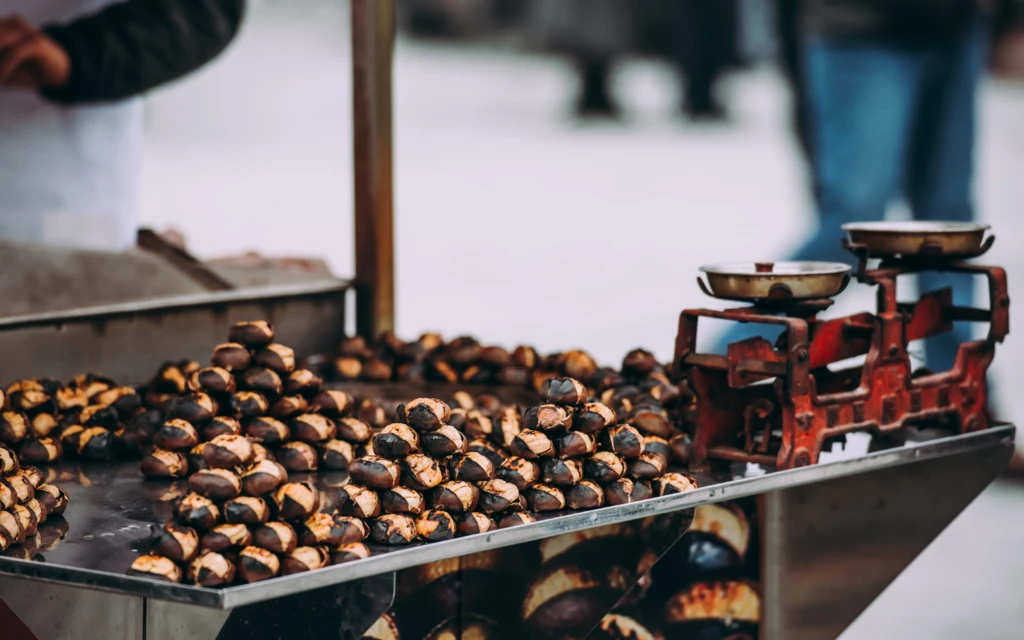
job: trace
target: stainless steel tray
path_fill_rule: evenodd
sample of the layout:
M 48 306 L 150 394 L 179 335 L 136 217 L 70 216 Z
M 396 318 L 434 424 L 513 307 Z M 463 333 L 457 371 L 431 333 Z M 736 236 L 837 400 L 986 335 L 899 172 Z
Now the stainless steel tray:
M 59 467 L 56 483 L 68 491 L 72 502 L 65 516 L 71 527 L 66 537 L 39 562 L 0 556 L 0 573 L 125 595 L 184 603 L 209 608 L 228 609 L 428 563 L 585 529 L 803 485 L 969 452 L 1009 446 L 1016 430 L 1010 426 L 999 426 L 983 432 L 932 439 L 848 460 L 749 477 L 725 474 L 698 478 L 702 486 L 696 491 L 591 511 L 552 516 L 534 524 L 444 542 L 397 548 L 378 547 L 372 558 L 321 570 L 218 590 L 171 584 L 125 575 L 125 571 L 149 535 L 149 525 L 161 523 L 155 485 L 145 485 L 134 463 Z

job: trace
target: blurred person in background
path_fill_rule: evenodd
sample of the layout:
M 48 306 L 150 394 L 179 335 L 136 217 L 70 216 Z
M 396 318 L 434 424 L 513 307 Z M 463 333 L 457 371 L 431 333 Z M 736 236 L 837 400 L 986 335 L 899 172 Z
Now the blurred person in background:
M 884 220 L 891 205 L 903 200 L 915 220 L 968 222 L 975 219 L 973 188 L 978 89 L 985 68 L 988 12 L 981 0 L 804 0 L 799 4 L 802 60 L 801 79 L 806 99 L 806 129 L 817 202 L 817 229 L 790 259 L 852 263 L 852 257 L 840 247 L 843 223 Z M 971 327 L 962 325 L 947 333 L 927 340 L 925 364 L 933 370 L 947 370 L 953 363 L 958 345 L 971 338 Z M 967 274 L 925 273 L 918 277 L 922 293 L 952 285 L 956 305 L 973 303 L 973 279 Z M 737 328 L 725 337 L 725 344 L 749 336 L 753 331 Z
M 140 94 L 183 76 L 216 57 L 237 34 L 246 0 L 0 0 L 0 238 L 25 242 L 107 250 L 123 250 L 134 245 L 137 222 L 143 117 Z

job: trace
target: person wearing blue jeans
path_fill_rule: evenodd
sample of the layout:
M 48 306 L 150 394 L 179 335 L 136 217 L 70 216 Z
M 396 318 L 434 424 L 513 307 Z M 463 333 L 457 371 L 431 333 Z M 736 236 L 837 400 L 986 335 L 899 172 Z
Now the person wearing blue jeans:
M 978 88 L 984 71 L 987 37 L 985 16 L 975 0 L 806 0 L 803 6 L 805 36 L 802 47 L 807 123 L 818 216 L 818 228 L 789 259 L 854 263 L 841 244 L 843 223 L 883 220 L 891 204 L 903 200 L 916 220 L 974 221 L 973 188 Z M 926 365 L 935 371 L 950 368 L 960 343 L 971 338 L 971 326 L 959 324 L 953 331 L 926 340 Z M 970 305 L 973 301 L 973 277 L 963 274 L 925 273 L 918 278 L 922 293 L 952 285 L 956 305 Z M 719 352 L 730 342 L 766 332 L 755 325 L 738 325 L 723 338 Z

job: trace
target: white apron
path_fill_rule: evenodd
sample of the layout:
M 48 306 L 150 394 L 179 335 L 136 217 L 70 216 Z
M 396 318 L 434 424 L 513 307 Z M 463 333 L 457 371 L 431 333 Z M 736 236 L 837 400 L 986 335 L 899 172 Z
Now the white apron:
M 76 248 L 118 251 L 134 246 L 137 223 L 142 133 L 142 105 L 139 99 L 95 106 L 65 107 L 46 102 L 30 91 L 0 88 L 0 238 Z M 0 18 L 18 14 L 34 25 L 64 23 L 97 10 L 118 0 L 0 0 Z

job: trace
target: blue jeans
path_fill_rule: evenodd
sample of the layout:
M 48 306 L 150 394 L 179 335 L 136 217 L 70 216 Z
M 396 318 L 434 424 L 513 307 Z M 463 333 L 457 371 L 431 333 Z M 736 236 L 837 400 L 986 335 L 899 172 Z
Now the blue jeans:
M 864 40 L 854 41 L 812 40 L 804 43 L 807 103 L 814 176 L 818 200 L 818 229 L 790 258 L 796 260 L 854 262 L 841 246 L 843 223 L 884 220 L 888 206 L 902 197 L 916 220 L 973 221 L 973 187 L 977 88 L 983 73 L 986 46 L 985 25 L 981 19 L 967 27 L 953 46 L 931 49 Z M 971 338 L 971 327 L 959 324 L 953 331 L 926 340 L 926 363 L 936 371 L 950 368 L 960 343 Z M 925 273 L 918 278 L 922 293 L 952 285 L 956 305 L 970 305 L 973 301 L 973 278 L 965 274 Z M 723 354 L 727 343 L 767 331 L 754 325 L 736 325 L 719 346 Z

